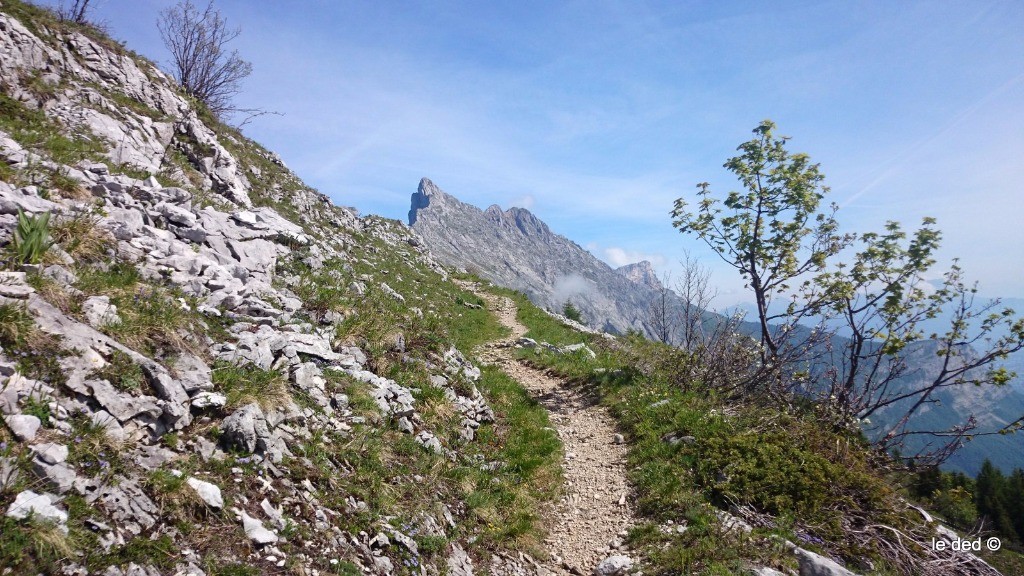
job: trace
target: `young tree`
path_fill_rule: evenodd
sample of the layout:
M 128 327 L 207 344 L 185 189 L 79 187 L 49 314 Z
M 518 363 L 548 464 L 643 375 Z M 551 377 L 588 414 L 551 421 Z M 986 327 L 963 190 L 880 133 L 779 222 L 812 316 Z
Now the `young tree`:
M 731 191 L 723 202 L 712 197 L 708 182 L 698 184 L 700 200 L 695 211 L 688 210 L 685 199 L 677 199 L 672 213 L 674 226 L 682 232 L 695 234 L 743 277 L 755 297 L 760 333 L 760 381 L 766 373 L 771 375 L 769 382 L 780 386 L 782 366 L 795 362 L 794 355 L 811 348 L 810 344 L 793 346 L 794 329 L 797 323 L 812 313 L 818 302 L 808 276 L 823 270 L 828 259 L 844 248 L 853 238 L 837 234 L 838 225 L 833 216 L 837 208 L 834 204 L 828 212 L 819 212 L 821 202 L 828 190 L 822 183 L 824 177 L 806 154 L 790 154 L 785 147 L 787 138 L 774 136 L 775 123 L 765 120 L 754 131 L 754 138 L 738 147 L 741 154 L 728 160 L 724 166 L 738 177 L 744 188 L 742 192 Z M 788 296 L 796 288 L 803 288 L 811 297 L 803 303 L 793 298 L 783 311 L 771 306 L 776 298 Z
M 665 273 L 659 288 L 657 288 L 655 296 L 647 310 L 646 319 L 651 332 L 658 341 L 667 344 L 675 344 L 682 322 L 681 311 L 677 309 L 675 301 L 671 294 L 671 290 L 668 286 L 670 275 Z
M 673 224 L 683 232 L 696 234 L 742 275 L 753 292 L 757 305 L 761 344 L 759 380 L 770 374 L 774 391 L 807 393 L 833 405 L 841 419 L 866 418 L 882 410 L 897 411 L 877 439 L 878 446 L 898 450 L 910 436 L 927 436 L 944 440 L 940 447 L 919 452 L 913 458 L 936 463 L 949 456 L 966 437 L 1020 429 L 1024 416 L 1001 430 L 979 431 L 973 416 L 946 430 L 916 430 L 909 423 L 924 405 L 938 401 L 939 391 L 957 385 L 1005 385 L 1014 375 L 994 363 L 1024 348 L 1024 320 L 996 301 L 976 306 L 976 287 L 966 284 L 956 263 L 936 289 L 925 281 L 941 236 L 929 217 L 909 240 L 898 223 L 890 222 L 883 233 L 839 234 L 834 205 L 820 212 L 820 204 L 827 191 L 817 164 L 811 164 L 806 155 L 787 153 L 784 139 L 773 136 L 774 124 L 767 120 L 754 130 L 755 138 L 739 147 L 741 154 L 724 165 L 739 178 L 746 191 L 730 193 L 723 203 L 711 197 L 707 184 L 699 184 L 701 200 L 695 212 L 687 211 L 684 199 L 676 200 Z M 945 310 L 953 315 L 948 331 L 926 336 L 920 328 L 922 321 L 936 317 Z M 829 330 L 800 329 L 796 324 L 808 320 L 820 323 L 839 320 L 851 336 L 838 338 Z M 834 262 L 839 253 L 858 242 L 850 264 Z M 772 298 L 783 296 L 790 300 L 784 312 L 771 309 Z M 908 359 L 930 367 L 912 375 Z
M 681 347 L 692 352 L 699 346 L 707 345 L 709 335 L 705 329 L 705 321 L 710 309 L 711 302 L 717 295 L 717 291 L 709 287 L 710 269 L 700 263 L 688 250 L 684 250 L 681 262 L 682 274 L 675 286 L 675 290 L 682 300 L 682 309 L 680 315 Z
M 231 101 L 240 90 L 240 82 L 252 72 L 252 65 L 241 58 L 236 50 L 228 51 L 227 45 L 240 34 L 240 29 L 228 27 L 227 22 L 214 7 L 212 0 L 201 10 L 189 0 L 180 0 L 177 4 L 162 11 L 158 23 L 160 34 L 173 59 L 173 74 L 186 92 L 206 105 L 214 115 L 222 119 L 228 113 L 240 111 Z

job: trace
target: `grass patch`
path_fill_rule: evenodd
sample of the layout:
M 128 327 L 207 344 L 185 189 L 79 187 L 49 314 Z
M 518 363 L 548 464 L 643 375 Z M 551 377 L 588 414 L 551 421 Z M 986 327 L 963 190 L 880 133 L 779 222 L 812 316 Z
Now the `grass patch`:
M 4 93 L 0 93 L 0 127 L 25 148 L 47 155 L 54 161 L 61 164 L 74 164 L 84 159 L 101 160 L 109 146 L 105 141 L 83 128 L 75 130 L 67 130 L 48 117 L 43 111 L 32 109 Z
M 253 402 L 257 403 L 265 410 L 275 407 L 279 407 L 290 400 L 286 379 L 278 370 L 264 370 L 251 365 L 241 366 L 222 361 L 215 364 L 212 371 L 212 381 L 216 389 L 227 396 L 227 409 L 238 407 Z
M 28 309 L 22 304 L 0 304 L 0 343 L 8 356 L 16 361 L 18 370 L 27 377 L 45 382 L 52 385 L 61 385 L 67 380 L 58 360 L 67 353 L 62 348 L 59 338 L 38 329 Z
M 87 414 L 79 413 L 72 416 L 69 420 L 72 430 L 70 436 L 68 463 L 76 467 L 79 473 L 87 477 L 110 479 L 127 472 L 129 465 L 122 453 L 122 447 L 107 435 L 105 426 L 101 423 L 95 422 Z
M 78 278 L 75 287 L 89 295 L 99 295 L 120 293 L 134 289 L 141 282 L 141 277 L 136 267 L 130 263 L 122 261 L 116 261 L 101 267 L 85 267 L 78 271 Z
M 562 447 L 557 434 L 551 426 L 546 409 L 533 400 L 521 385 L 493 367 L 485 367 L 478 386 L 490 402 L 499 421 L 495 424 L 482 426 L 477 432 L 477 439 L 473 446 L 480 446 L 483 462 L 500 462 L 498 469 L 478 465 L 459 468 L 454 475 L 463 487 L 464 497 L 470 520 L 470 530 L 475 532 L 486 546 L 538 547 L 543 536 L 539 522 L 547 507 L 558 498 L 562 483 L 561 469 Z
M 115 240 L 110 233 L 99 225 L 100 215 L 90 212 L 84 212 L 71 217 L 60 217 L 54 221 L 51 227 L 51 235 L 54 241 L 78 263 L 94 263 L 99 262 L 108 257 L 108 253 L 115 247 Z
M 178 352 L 199 352 L 198 348 L 191 340 L 198 323 L 190 305 L 180 296 L 176 289 L 149 285 L 141 285 L 132 290 L 123 290 L 110 296 L 111 303 L 117 306 L 120 322 L 108 324 L 103 327 L 103 331 L 133 349 L 138 350 L 151 357 L 165 357 Z M 131 272 L 126 277 L 117 280 L 130 280 Z M 116 280 L 108 276 L 107 280 Z
M 146 381 L 141 367 L 133 361 L 129 355 L 119 350 L 114 350 L 104 366 L 90 374 L 91 377 L 106 380 L 119 390 L 131 392 L 139 391 Z

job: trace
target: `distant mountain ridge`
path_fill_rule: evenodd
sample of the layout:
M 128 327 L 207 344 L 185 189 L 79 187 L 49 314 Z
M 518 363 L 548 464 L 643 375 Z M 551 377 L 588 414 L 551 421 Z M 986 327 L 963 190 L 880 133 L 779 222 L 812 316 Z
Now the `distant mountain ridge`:
M 559 312 L 568 301 L 582 312 L 584 323 L 592 327 L 617 334 L 633 329 L 652 335 L 646 316 L 662 286 L 649 262 L 636 263 L 615 270 L 566 237 L 553 233 L 548 226 L 527 209 L 515 207 L 504 210 L 494 204 L 483 211 L 446 193 L 425 177 L 411 199 L 409 223 L 437 258 L 449 265 L 470 270 L 500 285 L 522 291 L 537 305 Z M 682 302 L 673 292 L 669 298 Z

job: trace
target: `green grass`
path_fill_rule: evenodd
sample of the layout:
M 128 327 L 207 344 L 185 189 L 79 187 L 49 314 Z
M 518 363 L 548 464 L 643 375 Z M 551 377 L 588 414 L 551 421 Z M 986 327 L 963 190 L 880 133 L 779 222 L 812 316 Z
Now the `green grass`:
M 59 363 L 60 358 L 67 353 L 62 349 L 60 338 L 42 331 L 36 327 L 35 322 L 27 308 L 19 304 L 0 304 L 0 343 L 9 357 L 15 360 L 18 370 L 27 377 L 53 384 L 62 385 L 66 380 L 66 376 Z
M 215 389 L 225 394 L 227 401 L 226 407 L 230 409 L 254 402 L 258 403 L 263 409 L 278 407 L 289 400 L 289 393 L 285 377 L 277 370 L 265 370 L 250 365 L 240 366 L 227 362 L 219 362 L 213 366 L 212 379 Z
M 108 144 L 98 137 L 86 131 L 70 131 L 58 125 L 41 110 L 30 109 L 22 103 L 5 94 L 0 93 L 0 127 L 22 146 L 47 155 L 58 164 L 73 164 L 84 159 L 102 159 L 102 155 L 109 148 Z
M 182 352 L 199 351 L 191 336 L 200 328 L 194 308 L 186 300 L 184 306 L 178 298 L 183 298 L 177 289 L 151 285 L 139 285 L 133 290 L 123 290 L 111 293 L 110 300 L 117 308 L 121 321 L 103 326 L 103 331 L 131 348 L 139 351 L 148 356 L 160 358 Z M 112 278 L 108 276 L 106 280 L 118 280 L 129 281 L 133 275 L 128 272 L 124 277 Z
M 107 295 L 133 289 L 140 283 L 141 278 L 137 269 L 134 265 L 121 261 L 115 261 L 104 268 L 98 267 L 85 267 L 78 271 L 78 280 L 75 287 L 89 295 Z
M 139 391 L 145 383 L 145 378 L 141 367 L 133 361 L 129 355 L 115 349 L 107 360 L 108 363 L 101 368 L 92 372 L 90 376 L 96 378 L 107 380 L 116 388 L 122 391 Z

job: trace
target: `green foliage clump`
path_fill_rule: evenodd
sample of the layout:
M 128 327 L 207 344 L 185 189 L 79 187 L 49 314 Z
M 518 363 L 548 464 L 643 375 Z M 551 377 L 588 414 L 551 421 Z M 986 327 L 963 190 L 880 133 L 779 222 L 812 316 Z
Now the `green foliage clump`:
M 90 374 L 91 377 L 107 380 L 116 388 L 123 391 L 139 391 L 145 382 L 145 377 L 141 367 L 131 359 L 129 355 L 119 350 L 114 350 L 106 365 Z
M 53 244 L 50 234 L 50 213 L 47 212 L 31 216 L 27 215 L 19 207 L 17 224 L 12 237 L 12 256 L 16 265 L 41 263 L 47 252 Z
M 566 302 L 563 307 L 563 315 L 567 318 L 576 322 L 582 322 L 582 313 L 575 305 L 570 302 Z

